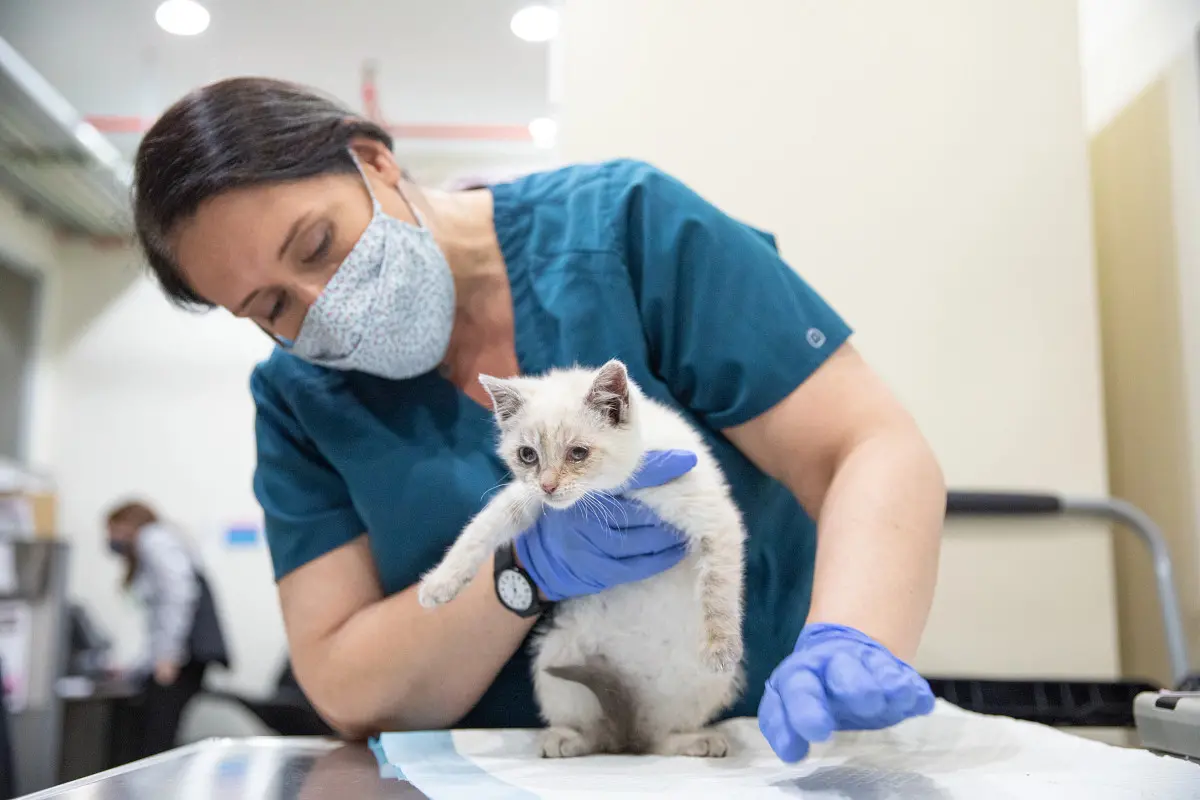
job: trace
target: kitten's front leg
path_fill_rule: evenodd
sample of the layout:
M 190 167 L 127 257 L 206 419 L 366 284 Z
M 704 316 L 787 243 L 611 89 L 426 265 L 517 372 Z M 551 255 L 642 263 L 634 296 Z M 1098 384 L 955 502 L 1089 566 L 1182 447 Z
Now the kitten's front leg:
M 717 516 L 721 521 L 710 534 L 701 537 L 697 544 L 699 575 L 699 592 L 703 615 L 705 638 L 703 654 L 707 665 L 713 672 L 726 673 L 738 668 L 743 656 L 742 624 L 743 606 L 743 548 L 745 536 L 740 518 L 734 510 Z
M 540 509 L 540 503 L 530 502 L 524 488 L 511 483 L 491 500 L 468 524 L 448 551 L 442 561 L 422 578 L 418 593 L 419 604 L 427 608 L 433 608 L 449 602 L 473 579 L 487 559 L 502 544 L 514 538 L 531 525 Z

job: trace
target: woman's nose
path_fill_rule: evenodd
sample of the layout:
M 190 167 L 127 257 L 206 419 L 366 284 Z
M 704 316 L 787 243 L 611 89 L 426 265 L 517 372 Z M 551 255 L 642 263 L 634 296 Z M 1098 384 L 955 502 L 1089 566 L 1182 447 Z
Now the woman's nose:
M 324 290 L 328 280 L 319 279 L 316 275 L 312 279 L 299 281 L 293 290 L 295 298 L 305 311 L 313 305 Z
M 272 324 L 268 333 L 275 337 L 284 339 L 288 343 L 294 342 L 298 336 L 306 315 L 323 291 L 326 283 L 315 279 L 298 282 L 288 289 L 289 301 L 286 312 Z

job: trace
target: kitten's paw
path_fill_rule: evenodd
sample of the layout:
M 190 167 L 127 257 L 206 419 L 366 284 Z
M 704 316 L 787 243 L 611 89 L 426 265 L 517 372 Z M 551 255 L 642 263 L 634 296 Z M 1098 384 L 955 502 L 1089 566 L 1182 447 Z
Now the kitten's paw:
M 703 655 L 706 666 L 714 673 L 723 674 L 732 671 L 738 667 L 743 657 L 743 644 L 739 636 L 720 636 L 710 635 L 705 644 Z
M 435 608 L 451 601 L 461 590 L 466 582 L 451 574 L 447 574 L 439 570 L 435 570 L 421 581 L 418 592 L 418 600 L 420 605 L 425 608 Z
M 569 758 L 585 756 L 596 752 L 597 748 L 595 743 L 578 731 L 563 727 L 552 727 L 543 731 L 540 738 L 541 754 L 545 758 Z
M 675 756 L 720 758 L 726 756 L 730 750 L 727 738 L 721 733 L 710 729 L 692 733 L 678 733 L 669 735 L 658 750 L 662 755 Z

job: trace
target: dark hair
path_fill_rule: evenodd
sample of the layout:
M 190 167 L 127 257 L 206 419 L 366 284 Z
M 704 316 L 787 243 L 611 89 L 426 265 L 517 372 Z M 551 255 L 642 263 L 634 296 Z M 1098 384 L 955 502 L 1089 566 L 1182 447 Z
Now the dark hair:
M 137 235 L 150 267 L 168 298 L 179 306 L 209 308 L 214 305 L 194 291 L 183 276 L 166 242 L 175 225 L 194 214 L 203 202 L 228 190 L 255 185 L 299 180 L 325 174 L 354 172 L 355 166 L 347 151 L 352 138 L 367 137 L 392 148 L 392 137 L 382 128 L 309 89 L 279 80 L 246 77 L 221 81 L 193 91 L 170 107 L 145 134 L 136 153 L 134 183 L 134 214 Z
M 110 524 L 126 524 L 138 529 L 158 521 L 158 516 L 148 505 L 139 501 L 129 501 L 120 504 L 109 511 L 105 520 Z
M 137 501 L 129 501 L 114 507 L 107 515 L 106 520 L 109 525 L 116 524 L 128 525 L 139 531 L 147 525 L 158 522 L 158 516 L 147 504 Z M 138 561 L 136 549 L 130 549 L 123 557 L 126 566 L 123 584 L 128 587 L 132 582 L 138 567 Z

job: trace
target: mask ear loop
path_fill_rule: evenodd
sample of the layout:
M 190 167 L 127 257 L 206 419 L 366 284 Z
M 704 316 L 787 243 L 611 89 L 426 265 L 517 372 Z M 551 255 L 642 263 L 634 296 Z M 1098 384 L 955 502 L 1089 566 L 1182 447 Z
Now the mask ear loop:
M 369 179 L 361 162 L 352 149 L 347 149 L 365 185 L 372 202 L 374 214 L 384 213 L 380 204 L 377 199 Z M 424 216 L 409 199 L 398 183 L 395 188 L 417 222 L 417 227 L 428 230 Z

